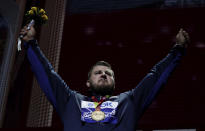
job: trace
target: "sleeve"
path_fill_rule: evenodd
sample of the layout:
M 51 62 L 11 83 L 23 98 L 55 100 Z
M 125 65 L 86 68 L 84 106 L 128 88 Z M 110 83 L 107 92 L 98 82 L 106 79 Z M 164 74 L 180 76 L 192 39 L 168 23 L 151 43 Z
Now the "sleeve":
M 185 53 L 185 48 L 180 45 L 178 45 L 176 44 L 170 51 L 166 57 L 164 58 L 153 67 L 149 72 L 137 86 L 137 87 L 130 91 L 129 94 L 132 98 L 136 106 L 139 106 L 136 108 L 140 108 L 141 113 L 149 106 L 159 91 L 165 84 L 166 83 L 168 78 L 175 68 L 180 61 L 182 57 Z
M 67 101 L 73 92 L 61 78 L 54 70 L 51 64 L 50 63 L 43 54 L 38 45 L 36 40 L 32 40 L 24 44 L 24 46 L 26 50 L 27 56 L 28 59 L 31 66 L 32 71 L 33 71 L 38 83 L 48 99 L 53 106 L 59 114 L 61 113 L 65 106 Z

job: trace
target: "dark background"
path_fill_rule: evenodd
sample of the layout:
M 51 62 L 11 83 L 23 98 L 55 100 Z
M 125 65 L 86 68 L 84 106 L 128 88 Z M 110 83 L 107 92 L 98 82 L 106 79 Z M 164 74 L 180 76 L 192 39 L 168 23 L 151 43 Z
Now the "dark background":
M 60 60 L 59 69 L 59 73 L 72 90 L 76 90 L 86 95 L 87 93 L 87 88 L 85 85 L 87 78 L 87 72 L 94 63 L 99 60 L 104 60 L 109 62 L 112 66 L 116 76 L 116 88 L 115 95 L 134 88 L 152 67 L 166 55 L 174 44 L 175 37 L 180 28 L 184 29 L 190 34 L 191 42 L 187 50 L 187 53 L 176 70 L 171 76 L 166 86 L 162 89 L 160 93 L 145 113 L 139 123 L 139 129 L 143 129 L 143 131 L 149 131 L 153 129 L 179 129 L 195 128 L 201 131 L 205 130 L 204 112 L 205 108 L 204 102 L 205 98 L 204 94 L 205 88 L 203 73 L 205 73 L 205 64 L 204 60 L 205 56 L 205 24 L 205 20 L 204 15 L 205 11 L 205 7 L 198 6 L 192 1 L 182 6 L 176 0 L 154 1 L 140 1 L 129 0 L 131 1 L 119 0 L 116 4 L 115 0 L 110 1 L 106 0 L 90 1 L 86 2 L 81 0 L 70 0 L 67 6 Z M 9 100 L 11 100 L 6 112 L 11 115 L 7 122 L 8 126 L 13 125 L 18 127 L 22 127 L 21 130 L 63 130 L 62 124 L 55 111 L 51 127 L 47 128 L 28 128 L 24 127 L 26 122 L 28 105 L 30 96 L 30 89 L 25 88 L 31 85 L 32 75 L 28 65 L 28 61 L 25 60 L 16 79 L 15 86 L 23 85 L 18 88 L 11 88 Z M 35 0 L 41 4 L 44 4 L 44 0 Z M 29 2 L 25 8 L 30 8 Z M 5 130 L 14 130 L 12 129 L 2 129 Z

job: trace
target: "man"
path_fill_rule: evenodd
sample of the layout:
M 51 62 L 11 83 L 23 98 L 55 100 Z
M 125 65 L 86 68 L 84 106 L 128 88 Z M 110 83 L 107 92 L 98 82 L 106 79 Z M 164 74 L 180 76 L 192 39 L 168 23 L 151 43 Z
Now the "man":
M 48 99 L 57 111 L 63 123 L 65 131 L 96 131 L 94 130 L 103 131 L 135 131 L 140 117 L 145 110 L 150 104 L 159 90 L 166 82 L 169 75 L 173 70 L 176 66 L 183 55 L 189 39 L 188 33 L 181 29 L 180 30 L 176 37 L 176 43 L 167 56 L 154 66 L 150 71 L 138 85 L 132 90 L 122 93 L 117 96 L 112 96 L 115 86 L 115 82 L 114 73 L 111 67 L 107 62 L 101 61 L 97 62 L 91 69 L 88 74 L 88 79 L 86 84 L 89 89 L 91 96 L 85 96 L 81 94 L 71 90 L 61 78 L 53 69 L 51 65 L 42 53 L 39 48 L 36 40 L 34 39 L 35 35 L 35 30 L 32 26 L 28 31 L 25 26 L 20 33 L 20 34 L 24 35 L 23 39 L 25 42 L 25 47 L 27 51 L 27 55 L 29 62 L 30 60 L 31 67 L 37 79 L 40 86 L 46 95 Z

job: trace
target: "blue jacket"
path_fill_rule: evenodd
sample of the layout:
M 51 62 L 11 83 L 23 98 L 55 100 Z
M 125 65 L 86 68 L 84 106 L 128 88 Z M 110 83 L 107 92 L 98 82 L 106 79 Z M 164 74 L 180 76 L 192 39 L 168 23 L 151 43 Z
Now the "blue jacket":
M 40 86 L 50 102 L 56 110 L 60 117 L 63 123 L 64 127 L 64 131 L 124 131 L 135 131 L 140 117 L 146 108 L 149 106 L 161 87 L 166 83 L 168 77 L 173 70 L 179 62 L 184 53 L 184 48 L 176 44 L 170 51 L 167 56 L 154 66 L 150 71 L 137 86 L 133 89 L 129 91 L 122 93 L 117 96 L 113 96 L 101 104 L 101 109 L 105 114 L 105 119 L 98 121 L 93 120 L 91 117 L 92 112 L 95 110 L 95 105 L 90 98 L 72 90 L 68 86 L 54 70 L 52 66 L 43 54 L 40 49 L 38 45 L 36 39 L 24 44 L 27 51 L 27 57 L 30 63 L 32 70 L 34 73 Z

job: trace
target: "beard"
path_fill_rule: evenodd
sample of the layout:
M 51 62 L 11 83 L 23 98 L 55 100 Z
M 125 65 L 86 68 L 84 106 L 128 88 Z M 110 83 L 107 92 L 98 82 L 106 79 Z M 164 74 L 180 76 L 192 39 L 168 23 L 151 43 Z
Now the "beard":
M 110 84 L 103 84 L 105 83 L 101 84 L 96 84 L 91 81 L 90 82 L 90 87 L 89 91 L 92 93 L 96 94 L 97 95 L 103 96 L 108 95 L 112 95 L 114 91 L 115 87 L 115 82 L 114 81 Z

